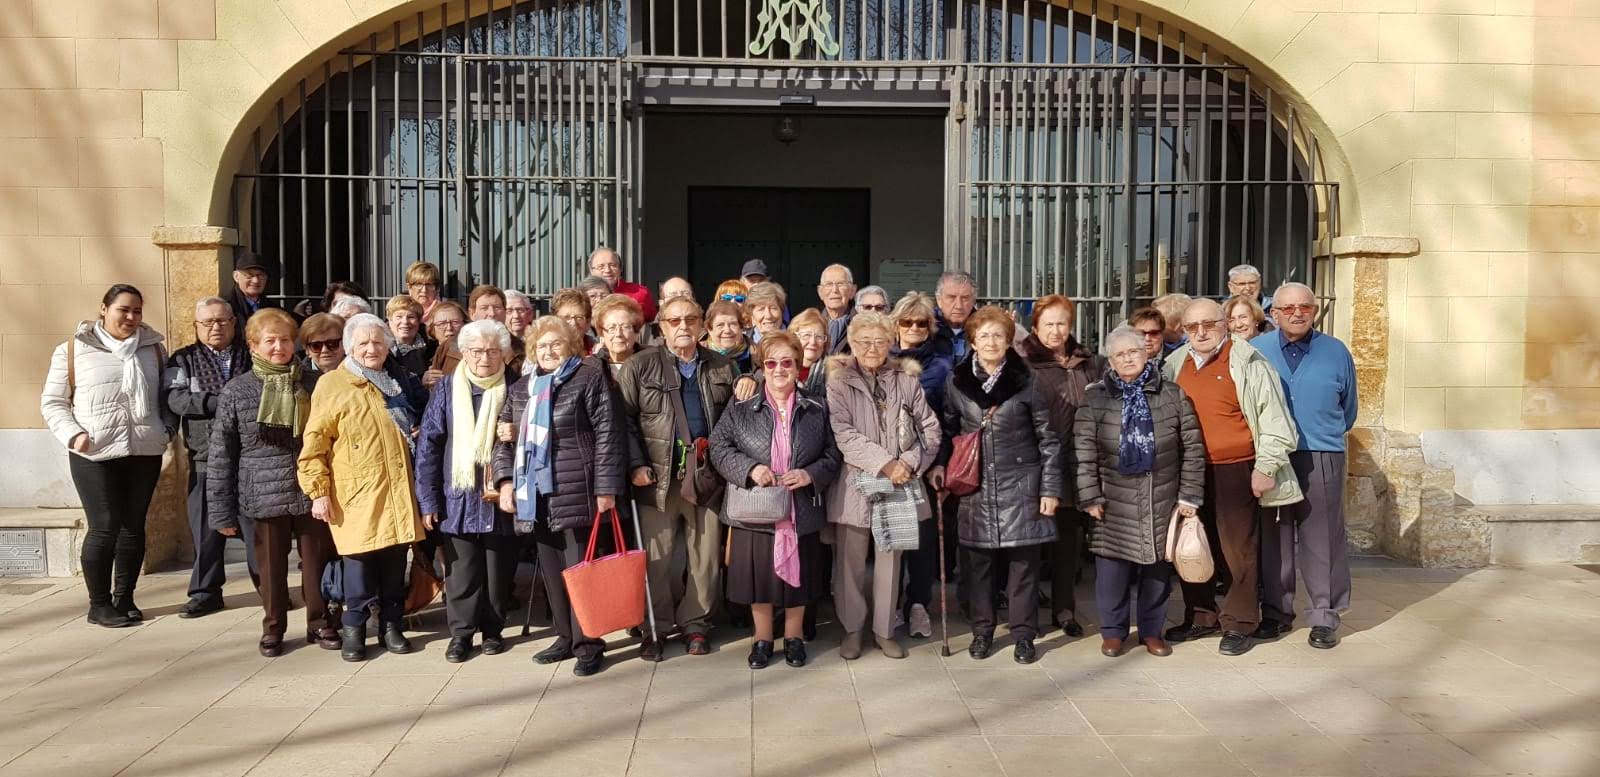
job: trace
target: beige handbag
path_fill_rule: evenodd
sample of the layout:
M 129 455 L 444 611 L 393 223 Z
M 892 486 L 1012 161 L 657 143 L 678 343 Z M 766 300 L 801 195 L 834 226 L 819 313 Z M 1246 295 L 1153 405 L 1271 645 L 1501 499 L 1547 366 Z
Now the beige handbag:
M 1165 558 L 1173 564 L 1182 580 L 1191 583 L 1205 583 L 1211 580 L 1215 571 L 1213 558 L 1203 524 L 1198 515 L 1185 518 L 1174 508 L 1168 532 Z

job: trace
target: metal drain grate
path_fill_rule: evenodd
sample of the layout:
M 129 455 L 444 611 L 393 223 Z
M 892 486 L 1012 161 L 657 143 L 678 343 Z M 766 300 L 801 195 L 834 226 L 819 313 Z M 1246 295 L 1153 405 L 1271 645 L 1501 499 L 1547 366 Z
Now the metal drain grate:
M 39 529 L 0 530 L 0 576 L 43 576 L 46 572 L 46 562 L 44 552 L 44 531 Z

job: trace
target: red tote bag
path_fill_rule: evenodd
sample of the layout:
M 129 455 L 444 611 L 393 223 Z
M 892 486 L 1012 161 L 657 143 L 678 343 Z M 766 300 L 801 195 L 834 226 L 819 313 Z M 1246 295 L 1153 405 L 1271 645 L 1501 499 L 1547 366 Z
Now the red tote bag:
M 982 436 L 984 429 L 997 410 L 998 406 L 989 409 L 983 417 L 977 430 L 956 436 L 952 440 L 952 453 L 947 467 L 944 486 L 946 491 L 955 496 L 966 496 L 977 492 L 981 484 L 981 452 Z
M 645 621 L 645 596 L 646 554 L 644 550 L 627 550 L 617 510 L 613 508 L 610 512 L 615 544 L 621 551 L 596 559 L 596 542 L 602 527 L 603 514 L 597 511 L 591 532 L 584 561 L 564 570 L 562 574 L 573 610 L 584 635 L 595 640 L 612 632 L 636 626 Z

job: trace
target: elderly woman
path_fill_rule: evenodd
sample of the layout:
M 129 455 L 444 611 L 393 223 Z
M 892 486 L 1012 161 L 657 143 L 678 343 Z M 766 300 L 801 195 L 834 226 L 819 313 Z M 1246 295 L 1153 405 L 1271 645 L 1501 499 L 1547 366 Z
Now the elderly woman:
M 386 320 L 396 343 L 393 356 L 397 363 L 410 374 L 420 379 L 427 370 L 431 359 L 434 345 L 422 332 L 423 307 L 408 295 L 397 295 L 388 300 L 385 311 Z
M 334 281 L 327 286 L 321 301 L 320 311 L 333 313 L 337 315 L 335 308 L 344 298 L 353 298 L 365 302 L 366 293 L 360 285 L 352 281 Z
M 738 304 L 730 301 L 719 300 L 712 303 L 706 310 L 707 329 L 704 342 L 707 347 L 733 360 L 738 367 L 741 375 L 751 374 L 753 368 L 750 344 L 745 332 L 741 308 Z
M 297 543 L 302 597 L 306 604 L 307 642 L 332 651 L 342 646 L 320 586 L 325 566 L 334 560 L 334 544 L 327 524 L 312 517 L 311 504 L 296 482 L 296 461 L 301 449 L 315 379 L 294 360 L 296 326 L 291 316 L 281 310 L 267 309 L 251 317 L 244 332 L 250 350 L 251 368 L 231 380 L 219 394 L 209 440 L 206 488 L 209 520 L 213 528 L 226 536 L 238 535 L 241 517 L 255 521 L 254 551 L 259 573 L 259 592 L 264 612 L 258 651 L 265 657 L 281 656 L 289 608 L 288 557 L 292 542 Z
M 1100 617 L 1103 654 L 1111 658 L 1121 654 L 1130 629 L 1129 594 L 1136 596 L 1139 635 L 1149 654 L 1166 657 L 1172 650 L 1162 637 L 1173 568 L 1164 558 L 1168 529 L 1174 511 L 1192 516 L 1203 501 L 1205 449 L 1195 410 L 1176 383 L 1164 380 L 1155 362 L 1150 361 L 1140 331 L 1125 325 L 1108 334 L 1103 345 L 1111 363 L 1102 380 L 1087 387 L 1083 403 L 1076 409 L 1073 430 L 1078 504 L 1092 519 L 1089 548 L 1096 557 L 1096 598 Z
M 506 650 L 502 635 L 504 614 L 511 609 L 510 597 L 518 550 L 510 514 L 497 509 L 499 496 L 491 468 L 498 423 L 507 395 L 506 353 L 512 340 L 506 326 L 490 319 L 468 323 L 457 336 L 464 362 L 431 396 L 416 440 L 416 493 L 425 528 L 442 533 L 441 548 L 444 561 L 446 606 L 451 638 L 444 656 L 449 663 L 462 663 L 472 655 L 474 634 L 481 634 L 484 654 L 493 656 Z
M 593 275 L 589 275 L 579 281 L 575 288 L 586 295 L 592 306 L 614 292 L 612 286 L 603 278 Z
M 891 352 L 896 359 L 916 362 L 922 368 L 919 380 L 929 404 L 936 415 L 942 412 L 945 386 L 952 367 L 952 356 L 937 349 L 931 336 L 936 317 L 934 303 L 928 296 L 919 292 L 909 292 L 896 303 L 890 316 L 895 325 L 897 338 Z M 933 632 L 929 610 L 938 570 L 937 526 L 929 520 L 919 523 L 919 548 L 905 554 L 906 592 L 902 616 L 908 624 L 908 633 L 914 637 L 930 637 Z
M 750 285 L 740 279 L 730 279 L 719 283 L 712 297 L 712 302 L 721 301 L 728 301 L 743 306 Z
M 819 402 L 825 400 L 826 369 L 824 364 L 829 346 L 826 321 L 822 313 L 814 308 L 809 308 L 796 315 L 791 321 L 787 331 L 796 337 L 803 349 L 798 379 L 801 390 Z
M 443 377 L 451 372 L 462 359 L 455 337 L 467 321 L 466 311 L 457 302 L 446 300 L 436 304 L 428 319 L 428 335 L 436 344 L 427 370 L 422 374 L 421 381 L 424 387 L 431 390 Z
M 1229 332 L 1247 340 L 1272 329 L 1263 308 L 1253 296 L 1233 296 L 1222 304 L 1224 318 Z
M 985 659 L 991 652 L 996 619 L 994 595 L 998 565 L 1005 569 L 1009 627 L 1014 642 L 1013 659 L 1020 664 L 1032 663 L 1037 657 L 1037 585 L 1044 546 L 1056 539 L 1055 515 L 1062 487 L 1063 469 L 1059 439 L 1051 425 L 1051 404 L 1022 357 L 1011 348 L 1016 324 L 1002 308 L 988 307 L 974 312 L 965 323 L 964 331 L 971 353 L 954 367 L 945 392 L 943 413 L 944 430 L 951 438 L 976 431 L 980 436 L 978 491 L 960 499 L 957 523 L 973 638 L 968 653 L 975 659 Z M 936 487 L 941 485 L 945 474 L 941 469 L 929 477 Z
M 338 368 L 344 359 L 343 334 L 344 321 L 336 316 L 326 313 L 317 313 L 307 318 L 299 327 L 299 346 L 305 357 L 301 364 L 302 371 L 309 375 L 313 384 L 323 375 Z
M 804 627 L 806 607 L 827 593 L 828 569 L 819 534 L 827 520 L 820 494 L 837 476 L 841 462 L 823 405 L 797 391 L 803 347 L 793 334 L 779 331 L 761 342 L 760 351 L 764 391 L 754 398 L 730 404 L 711 436 L 711 457 L 716 470 L 735 488 L 780 487 L 788 491 L 783 516 L 774 522 L 741 524 L 737 498 L 730 495 L 720 518 L 732 528 L 726 577 L 728 599 L 751 607 L 755 638 L 747 663 L 753 670 L 767 667 L 774 650 L 773 608 L 784 608 L 784 656 L 786 664 L 798 668 L 807 662 Z
M 592 307 L 589 296 L 577 289 L 561 289 L 552 296 L 550 306 L 553 315 L 565 321 L 579 334 L 583 347 L 581 355 L 591 355 L 599 348 L 599 342 L 591 329 Z
M 581 677 L 595 674 L 603 666 L 604 635 L 585 635 L 567 596 L 562 571 L 583 561 L 597 514 L 616 509 L 618 496 L 624 493 L 627 437 L 606 369 L 598 359 L 584 357 L 579 332 L 559 317 L 538 318 L 528 330 L 528 359 L 535 368 L 512 386 L 500 415 L 500 442 L 495 451 L 493 471 L 502 510 L 515 513 L 518 531 L 532 533 L 558 639 L 533 659 L 541 665 L 575 657 L 574 674 Z M 597 553 L 610 553 L 611 531 L 601 528 Z
M 644 325 L 642 309 L 636 301 L 626 295 L 610 294 L 592 308 L 595 329 L 600 335 L 600 347 L 595 352 L 609 368 L 613 378 L 619 373 L 623 363 L 641 349 L 639 338 Z
M 117 283 L 104 294 L 98 320 L 80 322 L 71 338 L 54 349 L 40 400 L 41 412 L 53 436 L 67 449 L 69 469 L 88 522 L 80 558 L 89 598 L 88 623 L 107 627 L 126 627 L 143 617 L 132 599 L 144 558 L 146 513 L 160 474 L 162 455 L 177 428 L 177 419 L 158 399 L 164 361 L 163 336 L 142 323 L 144 297 L 135 287 Z
M 763 337 L 782 330 L 785 322 L 786 296 L 784 289 L 775 282 L 768 281 L 753 285 L 746 293 L 743 309 L 750 323 L 748 338 L 752 343 L 759 343 Z
M 893 636 L 902 549 L 875 547 L 875 510 L 862 486 L 872 478 L 884 479 L 893 487 L 921 494 L 917 480 L 935 463 L 941 440 L 939 421 L 919 384 L 920 364 L 888 358 L 893 341 L 892 322 L 884 315 L 863 312 L 854 317 L 847 331 L 852 354 L 832 356 L 827 362 L 826 402 L 836 443 L 843 457 L 844 471 L 828 493 L 828 521 L 834 525 L 834 601 L 846 635 L 839 651 L 847 661 L 860 657 L 869 608 L 867 597 L 867 557 L 874 554 L 870 611 L 876 643 L 887 658 L 905 658 L 906 652 Z M 925 497 L 916 502 L 916 519 L 923 522 L 932 514 Z
M 1105 368 L 1103 360 L 1078 343 L 1072 335 L 1075 317 L 1075 304 L 1065 296 L 1053 294 L 1038 299 L 1034 304 L 1031 321 L 1033 330 L 1018 348 L 1028 367 L 1032 369 L 1040 396 L 1049 406 L 1052 429 L 1064 454 L 1059 457 L 1063 484 L 1070 484 L 1075 474 L 1069 471 L 1073 417 L 1088 385 L 1101 377 Z M 1051 585 L 1052 622 L 1069 637 L 1082 637 L 1083 629 L 1076 619 L 1075 583 L 1078 577 L 1083 517 L 1077 510 L 1063 508 L 1057 511 L 1057 540 L 1049 550 Z M 1063 488 L 1063 500 L 1070 502 L 1070 489 Z
M 365 660 L 366 625 L 370 607 L 377 605 L 383 646 L 391 653 L 409 653 L 412 648 L 401 628 L 406 589 L 406 547 L 422 538 L 424 532 L 412 491 L 412 435 L 416 422 L 400 383 L 382 369 L 392 346 L 390 333 L 381 318 L 361 313 L 344 325 L 343 346 L 348 355 L 340 367 L 325 374 L 316 384 L 297 467 L 297 480 L 303 492 L 312 500 L 311 515 L 328 523 L 338 552 L 343 556 L 344 609 L 340 634 L 345 661 Z
M 440 301 L 441 275 L 438 267 L 430 262 L 419 261 L 407 266 L 404 277 L 407 294 L 421 306 L 423 318 L 426 319 Z

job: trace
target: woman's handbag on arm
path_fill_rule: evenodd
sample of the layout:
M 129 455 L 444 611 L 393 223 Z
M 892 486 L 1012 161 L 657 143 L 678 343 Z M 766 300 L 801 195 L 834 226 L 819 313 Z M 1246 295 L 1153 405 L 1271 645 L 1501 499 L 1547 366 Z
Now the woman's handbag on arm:
M 1204 527 L 1198 515 L 1183 517 L 1175 508 L 1167 534 L 1166 559 L 1173 564 L 1182 580 L 1191 583 L 1205 583 L 1210 581 L 1214 574 L 1214 562 Z
M 748 488 L 730 485 L 727 489 L 724 510 L 728 518 L 740 524 L 766 526 L 777 524 L 789 515 L 792 493 L 784 486 L 753 486 Z
M 612 632 L 637 626 L 645 621 L 645 589 L 646 555 L 643 550 L 627 550 L 617 510 L 613 508 L 609 513 L 617 552 L 600 558 L 595 558 L 597 537 L 602 530 L 603 513 L 597 511 L 590 533 L 584 561 L 566 569 L 562 573 L 573 611 L 585 636 L 592 638 L 600 638 Z
M 998 405 L 986 411 L 976 431 L 955 436 L 952 440 L 952 453 L 946 470 L 945 483 L 945 490 L 956 496 L 966 496 L 978 491 L 981 484 L 981 456 L 982 436 L 985 428 L 998 409 Z

